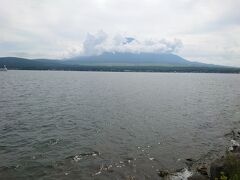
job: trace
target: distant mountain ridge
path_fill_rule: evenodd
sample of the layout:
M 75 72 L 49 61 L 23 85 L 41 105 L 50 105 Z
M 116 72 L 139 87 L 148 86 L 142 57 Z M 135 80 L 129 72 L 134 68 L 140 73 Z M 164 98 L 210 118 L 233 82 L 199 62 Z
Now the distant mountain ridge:
M 65 65 L 59 62 L 60 61 L 52 60 L 47 60 L 42 59 L 36 60 L 32 60 L 24 58 L 12 57 L 1 57 L 0 60 L 0 67 L 4 65 L 6 65 L 8 69 L 46 69 L 58 67 L 64 67 Z
M 33 70 L 65 70 L 88 71 L 125 71 L 158 72 L 217 72 L 236 73 L 240 73 L 240 68 L 226 67 L 222 66 L 189 61 L 177 55 L 164 53 L 160 54 L 150 53 L 102 53 L 104 54 L 93 56 L 82 56 L 66 59 L 59 60 L 41 59 L 30 59 L 14 57 L 4 57 L 0 58 L 0 67 L 6 65 L 8 69 Z
M 120 52 L 114 53 L 107 52 L 99 55 L 89 56 L 81 56 L 68 59 L 63 62 L 67 64 L 82 65 L 102 65 L 106 64 L 111 65 L 161 65 L 168 66 L 166 65 L 183 66 L 205 66 L 208 64 L 193 62 L 189 61 L 177 55 L 168 53 L 163 53 L 159 54 L 155 53 L 118 53 Z

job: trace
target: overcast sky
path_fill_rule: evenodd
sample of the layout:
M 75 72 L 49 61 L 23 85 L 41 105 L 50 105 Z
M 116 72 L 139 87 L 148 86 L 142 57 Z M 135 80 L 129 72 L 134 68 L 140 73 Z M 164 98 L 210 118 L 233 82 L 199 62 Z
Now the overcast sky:
M 149 52 L 160 53 L 165 52 L 177 54 L 187 59 L 207 63 L 240 66 L 240 0 L 0 0 L 0 56 L 14 56 L 32 58 L 64 58 L 81 55 L 86 55 L 99 54 L 106 51 L 135 52 Z

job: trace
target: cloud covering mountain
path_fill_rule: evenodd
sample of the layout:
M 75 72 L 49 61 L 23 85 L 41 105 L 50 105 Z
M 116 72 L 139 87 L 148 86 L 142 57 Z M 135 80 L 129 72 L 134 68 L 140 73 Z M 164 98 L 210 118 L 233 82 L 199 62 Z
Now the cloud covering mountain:
M 99 55 L 105 52 L 114 52 L 141 53 L 173 53 L 178 51 L 183 45 L 181 41 L 182 40 L 177 39 L 169 40 L 162 39 L 158 40 L 155 39 L 143 40 L 142 41 L 132 37 L 125 37 L 119 34 L 112 37 L 108 35 L 104 32 L 100 31 L 95 34 L 92 34 L 88 33 L 83 43 L 83 50 L 78 55 L 90 56 L 91 55 Z M 78 54 L 73 54 L 76 55 Z

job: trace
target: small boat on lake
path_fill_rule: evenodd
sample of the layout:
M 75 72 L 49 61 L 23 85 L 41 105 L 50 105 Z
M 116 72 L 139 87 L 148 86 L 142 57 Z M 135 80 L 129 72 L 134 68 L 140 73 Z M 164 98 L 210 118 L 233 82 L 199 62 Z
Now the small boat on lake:
M 5 64 L 3 68 L 0 68 L 0 71 L 7 71 L 7 68 Z

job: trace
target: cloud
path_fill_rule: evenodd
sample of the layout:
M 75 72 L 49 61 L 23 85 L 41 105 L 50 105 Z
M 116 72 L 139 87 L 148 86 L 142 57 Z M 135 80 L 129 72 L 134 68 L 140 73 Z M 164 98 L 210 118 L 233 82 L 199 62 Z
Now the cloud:
M 98 47 L 100 46 L 106 41 L 108 37 L 106 33 L 102 31 L 100 31 L 95 35 L 88 33 L 86 38 L 84 42 L 83 41 L 84 54 L 87 55 L 93 55 L 102 53 L 100 48 Z
M 97 32 L 99 33 L 93 34 L 88 33 L 86 38 L 83 43 L 83 51 L 81 55 L 97 55 L 101 54 L 105 52 L 118 52 L 139 53 L 174 53 L 181 49 L 183 45 L 182 41 L 178 39 L 168 40 L 164 39 L 156 40 L 158 39 L 139 40 L 135 38 L 127 36 L 127 37 L 123 36 L 119 34 L 112 37 L 108 35 L 104 32 L 102 31 Z

